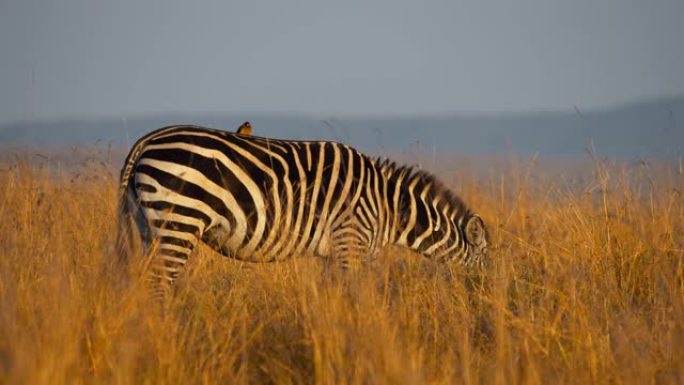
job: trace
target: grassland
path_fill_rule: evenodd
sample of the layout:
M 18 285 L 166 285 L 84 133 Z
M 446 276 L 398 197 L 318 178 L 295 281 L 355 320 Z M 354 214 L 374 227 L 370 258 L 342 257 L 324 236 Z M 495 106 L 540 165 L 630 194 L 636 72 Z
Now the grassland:
M 612 163 L 596 160 L 572 179 L 545 173 L 541 162 L 519 163 L 477 174 L 459 166 L 443 177 L 486 219 L 494 245 L 487 269 L 475 274 L 454 266 L 436 265 L 404 251 L 389 248 L 372 266 L 334 280 L 318 260 L 302 258 L 280 264 L 247 266 L 201 250 L 193 257 L 167 312 L 161 317 L 134 281 L 123 287 L 110 283 L 116 189 L 115 171 L 108 165 L 92 159 L 79 170 L 65 171 L 45 162 L 19 158 L 4 162 L 0 176 L 0 384 L 210 384 L 214 383 L 341 384 L 503 384 L 598 383 L 669 384 L 684 383 L 684 177 L 681 164 L 661 165 Z

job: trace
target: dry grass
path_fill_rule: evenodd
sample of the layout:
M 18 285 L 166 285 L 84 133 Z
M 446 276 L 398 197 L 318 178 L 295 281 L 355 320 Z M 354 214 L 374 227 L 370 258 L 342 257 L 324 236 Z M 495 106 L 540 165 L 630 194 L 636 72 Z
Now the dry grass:
M 376 265 L 334 280 L 316 260 L 301 259 L 280 264 L 247 266 L 200 250 L 178 287 L 171 309 L 161 318 L 136 287 L 116 288 L 106 280 L 113 240 L 116 178 L 91 165 L 91 173 L 55 173 L 25 161 L 13 161 L 0 174 L 0 382 L 10 384 L 111 383 L 115 384 L 270 383 L 406 383 L 531 383 L 684 383 L 684 177 L 679 166 L 617 165 L 595 162 L 584 178 L 564 183 L 561 178 L 546 179 L 535 168 L 513 167 L 475 182 L 466 172 L 451 177 L 463 197 L 487 220 L 495 245 L 488 270 L 477 276 L 464 273 L 458 266 L 438 266 L 393 248 Z

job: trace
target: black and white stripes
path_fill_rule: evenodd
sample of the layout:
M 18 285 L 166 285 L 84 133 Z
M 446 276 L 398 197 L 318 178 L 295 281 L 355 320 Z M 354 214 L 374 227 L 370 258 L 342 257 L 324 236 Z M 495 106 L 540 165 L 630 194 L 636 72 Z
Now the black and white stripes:
M 384 160 L 371 159 L 348 146 L 338 143 L 277 140 L 227 132 L 196 126 L 171 126 L 152 132 L 139 140 L 128 155 L 121 176 L 120 229 L 119 243 L 128 242 L 130 237 L 139 234 L 146 248 L 155 244 L 152 269 L 156 279 L 171 283 L 180 272 L 197 243 L 204 242 L 224 255 L 247 261 L 266 262 L 302 255 L 313 255 L 338 258 L 344 263 L 350 259 L 372 257 L 378 249 L 389 244 L 397 244 L 416 250 L 428 257 L 443 261 L 457 259 L 466 264 L 476 264 L 486 252 L 487 242 L 483 222 L 430 174 Z

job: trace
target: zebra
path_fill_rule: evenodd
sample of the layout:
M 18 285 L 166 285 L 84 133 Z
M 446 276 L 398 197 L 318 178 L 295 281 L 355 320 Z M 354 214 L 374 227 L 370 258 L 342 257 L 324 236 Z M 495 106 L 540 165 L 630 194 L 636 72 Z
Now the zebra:
M 177 125 L 161 128 L 146 135 L 136 142 L 127 157 L 121 172 L 118 217 L 119 227 L 117 245 L 124 260 L 131 251 L 130 246 L 136 238 L 141 241 L 150 261 L 149 276 L 160 296 L 164 297 L 183 269 L 190 255 L 200 242 L 228 257 L 249 262 L 272 262 L 302 255 L 325 257 L 346 266 L 355 261 L 375 258 L 379 249 L 392 244 L 406 247 L 435 260 L 444 262 L 455 260 L 466 266 L 481 265 L 487 254 L 488 238 L 483 221 L 433 175 L 412 166 L 403 166 L 384 158 L 372 158 L 345 144 L 327 141 L 281 140 L 230 132 L 194 125 Z

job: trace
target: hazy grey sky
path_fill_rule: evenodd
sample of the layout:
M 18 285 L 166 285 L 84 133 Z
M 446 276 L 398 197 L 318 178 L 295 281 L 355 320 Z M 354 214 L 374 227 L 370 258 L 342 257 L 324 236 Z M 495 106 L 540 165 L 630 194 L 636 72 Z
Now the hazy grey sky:
M 0 123 L 18 120 L 69 117 L 130 116 L 170 112 L 279 112 L 324 115 L 359 115 L 503 112 L 604 106 L 661 95 L 684 94 L 684 0 L 522 0 L 418 1 L 392 0 L 299 1 L 55 0 L 0 0 Z

